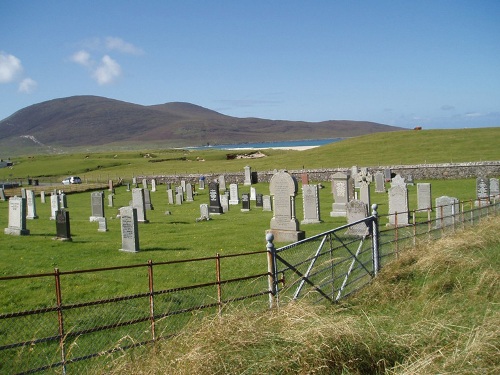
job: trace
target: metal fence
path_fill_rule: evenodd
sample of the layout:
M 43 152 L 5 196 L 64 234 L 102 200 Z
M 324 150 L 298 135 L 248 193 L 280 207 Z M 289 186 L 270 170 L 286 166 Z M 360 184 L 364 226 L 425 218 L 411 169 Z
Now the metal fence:
M 378 217 L 375 205 L 371 215 L 366 218 L 277 249 L 268 235 L 266 250 L 247 253 L 156 263 L 150 261 L 146 264 L 65 272 L 56 268 L 53 273 L 7 277 L 0 277 L 2 292 L 12 294 L 11 302 L 0 309 L 0 373 L 13 374 L 44 373 L 78 374 L 91 373 L 98 360 L 100 369 L 125 350 L 143 346 L 175 335 L 194 319 L 209 315 L 221 314 L 228 307 L 242 304 L 260 310 L 299 298 L 308 298 L 315 302 L 322 301 L 335 302 L 355 292 L 370 282 L 382 266 L 419 241 L 431 241 L 460 228 L 479 223 L 482 218 L 500 213 L 500 203 L 468 201 L 456 203 L 450 211 L 445 206 L 404 213 L 408 215 L 410 224 L 403 226 L 385 226 L 381 223 L 389 221 L 387 216 Z M 189 274 L 189 284 L 184 284 L 178 274 Z M 437 212 L 438 219 L 430 217 Z

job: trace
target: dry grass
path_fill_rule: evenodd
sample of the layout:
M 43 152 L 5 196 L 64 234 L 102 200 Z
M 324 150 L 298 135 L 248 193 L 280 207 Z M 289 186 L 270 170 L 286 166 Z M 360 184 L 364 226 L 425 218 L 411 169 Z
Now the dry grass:
M 398 261 L 386 267 L 373 284 L 342 305 L 332 306 L 313 306 L 299 302 L 287 304 L 276 310 L 257 314 L 248 310 L 236 309 L 225 312 L 222 316 L 204 320 L 201 325 L 195 323 L 172 340 L 162 342 L 140 354 L 131 352 L 117 359 L 101 372 L 115 374 L 386 374 L 396 375 L 417 374 L 500 374 L 500 334 L 499 283 L 500 217 L 483 221 L 480 225 L 431 244 L 422 244 L 416 249 L 402 255 Z

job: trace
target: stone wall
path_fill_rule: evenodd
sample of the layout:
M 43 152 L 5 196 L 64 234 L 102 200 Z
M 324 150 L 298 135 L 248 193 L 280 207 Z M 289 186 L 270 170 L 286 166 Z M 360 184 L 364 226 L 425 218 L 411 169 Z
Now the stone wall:
M 490 177 L 496 177 L 500 176 L 500 161 L 487 161 L 483 162 L 454 163 L 434 164 L 406 165 L 401 165 L 368 167 L 369 172 L 373 174 L 378 171 L 383 171 L 388 168 L 394 174 L 399 174 L 405 178 L 412 175 L 414 180 L 441 179 L 450 179 L 473 178 L 480 176 Z M 307 173 L 311 182 L 321 182 L 330 181 L 333 174 L 339 172 L 345 172 L 350 171 L 350 168 L 333 168 L 331 169 L 291 170 L 287 171 L 295 176 L 300 182 L 301 173 Z M 184 174 L 180 175 L 135 176 L 139 182 L 144 178 L 150 180 L 154 178 L 161 183 L 169 183 L 180 184 L 181 179 L 193 183 L 197 183 L 202 174 Z M 243 169 L 241 172 L 224 172 L 226 184 L 234 183 L 243 184 L 245 178 Z M 252 171 L 254 182 L 269 182 L 275 171 Z M 218 178 L 220 174 L 209 173 L 204 175 L 207 183 Z

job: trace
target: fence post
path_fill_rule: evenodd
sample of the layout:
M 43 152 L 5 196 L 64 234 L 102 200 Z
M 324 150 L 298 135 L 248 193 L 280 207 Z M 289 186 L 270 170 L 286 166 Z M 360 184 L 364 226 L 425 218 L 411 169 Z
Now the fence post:
M 220 254 L 216 252 L 216 275 L 217 293 L 218 313 L 220 317 L 222 314 L 222 300 L 221 279 L 221 273 Z
M 153 262 L 152 260 L 148 260 L 148 268 L 149 290 L 150 313 L 151 329 L 153 343 L 156 339 L 155 330 L 154 306 L 154 290 L 153 269 Z
M 413 229 L 413 245 L 415 248 L 416 244 L 416 238 L 417 232 L 416 227 L 417 229 L 416 216 L 416 212 L 414 209 L 412 213 Z
M 372 224 L 372 256 L 374 275 L 375 277 L 380 269 L 380 263 L 379 240 L 378 216 L 377 209 L 378 205 L 373 203 L 372 207 L 372 215 L 373 219 Z
M 65 375 L 66 373 L 65 345 L 64 347 L 65 336 L 63 320 L 62 303 L 62 297 L 60 279 L 60 272 L 58 268 L 55 268 L 54 270 L 55 280 L 56 296 L 58 319 L 59 341 L 61 353 L 61 358 L 62 374 Z
M 276 267 L 276 253 L 274 245 L 272 241 L 274 240 L 274 235 L 271 233 L 266 233 L 266 239 L 267 243 L 266 245 L 268 265 L 268 287 L 270 292 L 269 297 L 269 307 L 272 308 L 278 303 L 277 276 Z

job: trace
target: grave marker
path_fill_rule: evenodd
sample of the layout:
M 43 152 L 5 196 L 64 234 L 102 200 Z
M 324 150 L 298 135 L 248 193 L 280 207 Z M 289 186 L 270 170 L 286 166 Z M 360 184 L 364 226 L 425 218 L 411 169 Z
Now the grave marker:
M 150 222 L 147 220 L 146 213 L 144 195 L 144 189 L 140 188 L 133 188 L 132 191 L 132 207 L 136 209 L 136 211 L 135 215 L 138 222 L 146 223 Z
M 368 207 L 364 201 L 358 200 L 353 200 L 347 203 L 347 223 L 350 224 L 363 219 L 368 216 Z M 355 236 L 364 236 L 369 233 L 369 229 L 364 221 L 360 223 L 349 227 L 346 232 L 346 235 Z
M 332 175 L 332 190 L 334 201 L 330 215 L 332 217 L 345 217 L 347 213 L 346 209 L 348 201 L 352 198 L 350 196 L 350 192 L 352 189 L 352 180 L 349 175 L 344 173 L 339 172 Z
M 34 191 L 30 190 L 27 190 L 26 193 L 27 214 L 26 218 L 29 219 L 37 219 L 38 217 L 36 211 L 36 202 L 35 195 Z
M 249 186 L 252 185 L 252 176 L 251 167 L 249 166 L 245 166 L 244 169 L 244 184 L 245 186 Z
M 263 211 L 272 211 L 272 201 L 270 195 L 263 195 L 262 200 L 263 198 L 263 203 L 262 208 L 263 206 Z
M 431 184 L 429 183 L 417 183 L 417 209 L 420 210 L 427 210 L 432 208 L 431 188 Z
M 378 193 L 386 193 L 385 184 L 384 174 L 381 172 L 379 171 L 375 173 L 375 192 Z
M 122 247 L 119 251 L 132 252 L 139 252 L 139 240 L 138 225 L 138 221 L 137 208 L 127 206 L 120 208 L 121 225 L 121 229 Z M 136 189 L 141 191 L 143 189 Z
M 320 210 L 319 193 L 319 189 L 317 185 L 304 184 L 302 185 L 303 207 L 303 212 L 304 218 L 301 222 L 301 224 L 307 224 L 318 223 L 322 222 L 320 218 Z
M 242 206 L 241 211 L 244 212 L 250 211 L 250 195 L 246 193 L 244 194 L 242 194 Z
M 494 199 L 498 199 L 500 196 L 499 178 L 490 178 L 490 198 Z
M 25 198 L 15 196 L 8 199 L 9 206 L 8 217 L 8 227 L 4 229 L 4 233 L 10 235 L 29 235 L 30 231 L 26 227 L 26 207 Z
M 437 198 L 436 199 L 436 209 L 435 207 L 436 215 L 436 223 L 435 225 L 437 229 L 444 227 L 453 225 L 455 222 L 455 218 L 459 213 L 459 201 L 456 197 L 442 196 Z
M 69 212 L 64 209 L 65 208 L 60 208 L 56 214 L 56 235 L 55 239 L 63 241 L 72 241 L 70 227 L 70 221 Z
M 209 209 L 209 213 L 214 214 L 222 214 L 223 210 L 220 202 L 219 183 L 214 181 L 209 184 L 209 196 L 210 202 Z
M 97 192 L 92 192 L 91 195 L 91 211 L 90 222 L 92 222 L 96 221 L 100 218 L 104 217 L 104 193 L 101 191 Z
M 52 193 L 50 199 L 51 197 L 51 215 L 50 220 L 55 220 L 56 218 L 56 214 L 60 207 L 60 202 L 59 197 L 56 193 Z
M 408 215 L 408 193 L 406 185 L 397 184 L 389 188 L 389 225 L 405 226 L 409 224 Z
M 191 184 L 192 183 L 187 183 L 186 186 L 186 200 L 187 202 L 191 202 L 194 201 L 193 196 L 193 188 Z
M 230 193 L 229 204 L 232 205 L 239 205 L 239 200 L 238 185 L 236 184 L 230 184 Z
M 149 190 L 148 189 L 144 189 L 143 191 L 145 208 L 147 210 L 154 210 L 154 208 L 151 201 L 151 195 Z

